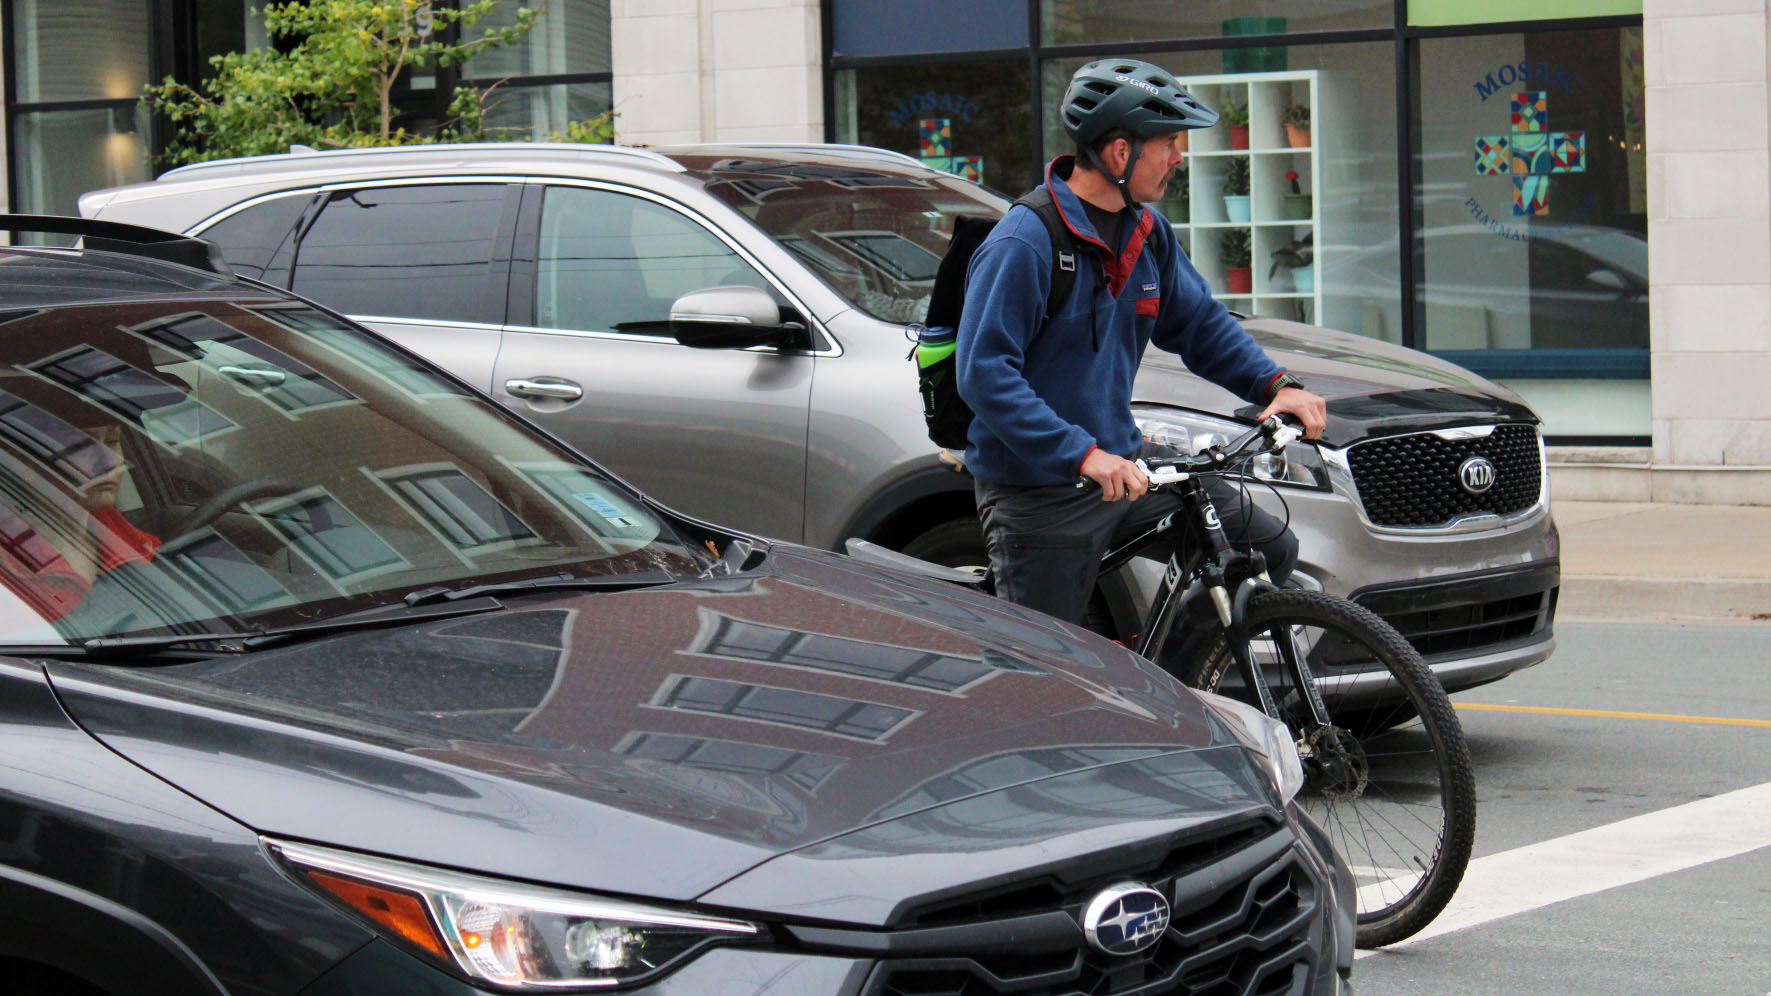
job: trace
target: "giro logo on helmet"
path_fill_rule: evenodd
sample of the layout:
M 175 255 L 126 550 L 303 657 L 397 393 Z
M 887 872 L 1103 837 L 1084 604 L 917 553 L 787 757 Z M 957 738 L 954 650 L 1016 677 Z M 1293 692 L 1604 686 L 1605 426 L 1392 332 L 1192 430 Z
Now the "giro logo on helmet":
M 1145 81 L 1136 79 L 1125 75 L 1115 75 L 1116 81 L 1127 83 L 1144 89 L 1154 95 L 1159 95 L 1160 91 L 1157 87 Z

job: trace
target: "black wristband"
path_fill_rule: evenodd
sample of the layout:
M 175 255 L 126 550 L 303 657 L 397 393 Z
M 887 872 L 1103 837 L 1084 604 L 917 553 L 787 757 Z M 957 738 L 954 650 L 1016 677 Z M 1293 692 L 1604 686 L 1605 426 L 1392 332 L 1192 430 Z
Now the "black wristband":
M 1268 398 L 1269 403 L 1284 388 L 1292 388 L 1305 389 L 1302 381 L 1288 372 L 1283 372 L 1271 383 Z

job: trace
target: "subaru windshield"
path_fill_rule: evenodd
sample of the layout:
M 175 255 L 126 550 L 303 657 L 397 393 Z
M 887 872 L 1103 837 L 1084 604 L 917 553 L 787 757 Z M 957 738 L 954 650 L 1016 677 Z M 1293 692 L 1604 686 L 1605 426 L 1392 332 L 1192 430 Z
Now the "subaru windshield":
M 303 625 L 404 600 L 415 605 L 431 589 L 458 589 L 523 578 L 678 577 L 702 570 L 709 554 L 678 535 L 634 493 L 537 435 L 492 403 L 363 331 L 316 309 L 275 298 L 191 296 L 0 312 L 0 645 L 57 646 L 136 635 L 240 633 Z
M 796 256 L 855 307 L 879 319 L 906 324 L 923 320 L 939 262 L 947 247 L 958 214 L 997 218 L 1006 212 L 1010 201 L 973 182 L 906 163 L 858 166 L 683 154 L 675 156 L 712 194 L 745 215 Z

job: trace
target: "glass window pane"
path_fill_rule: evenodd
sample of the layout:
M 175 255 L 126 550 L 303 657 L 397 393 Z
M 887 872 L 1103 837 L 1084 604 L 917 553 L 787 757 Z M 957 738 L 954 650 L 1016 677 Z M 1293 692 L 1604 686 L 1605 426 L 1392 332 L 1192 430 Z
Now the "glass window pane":
M 1585 356 L 1595 375 L 1633 353 L 1637 379 L 1647 376 L 1648 308 L 1642 53 L 1640 28 L 1424 39 L 1419 50 L 1422 63 L 1436 68 L 1420 80 L 1422 265 L 1417 310 L 1424 345 L 1496 377 L 1524 374 L 1583 362 L 1581 356 L 1543 351 L 1626 351 Z M 1464 351 L 1507 351 L 1478 358 Z
M 220 246 L 229 265 L 236 271 L 252 277 L 263 277 L 277 249 L 282 247 L 312 196 L 304 194 L 273 199 L 235 213 L 201 232 L 200 236 Z
M 1189 154 L 1159 209 L 1175 226 L 1185 249 L 1216 295 L 1239 310 L 1312 323 L 1395 342 L 1401 342 L 1399 220 L 1397 206 L 1397 126 L 1393 45 L 1386 43 L 1284 46 L 1284 69 L 1262 77 L 1223 72 L 1223 52 L 1141 52 L 1137 56 L 1175 73 L 1207 104 L 1222 113 L 1233 103 L 1249 109 L 1248 148 L 1237 149 L 1226 124 L 1188 133 Z M 1057 106 L 1073 72 L 1088 59 L 1076 58 L 1046 62 L 1041 86 L 1046 107 Z M 1247 239 L 1251 287 L 1231 292 L 1228 271 L 1235 239 Z M 1282 124 L 1287 110 L 1301 106 L 1309 109 L 1310 129 L 1293 139 Z M 1053 115 L 1048 115 L 1047 154 L 1074 149 Z M 1226 196 L 1249 196 L 1244 216 Z M 1247 190 L 1236 193 L 1236 173 L 1246 176 Z M 1291 267 L 1308 251 L 1308 270 Z
M 1410 25 L 1431 26 L 1504 22 L 1612 15 L 1643 14 L 1643 0 L 1409 0 L 1408 18 Z
M 1025 60 L 1008 61 L 952 62 L 846 70 L 836 74 L 837 114 L 836 141 L 893 149 L 920 158 L 933 167 L 965 176 L 1001 191 L 1018 195 L 1039 182 L 1030 147 L 1031 110 L 1027 105 L 1028 71 Z
M 539 327 L 668 335 L 669 306 L 684 293 L 708 287 L 737 284 L 767 288 L 767 281 L 731 248 L 693 220 L 665 206 L 636 197 L 576 187 L 549 187 L 542 211 L 536 314 Z
M 948 51 L 1021 49 L 1028 44 L 1028 20 L 1025 0 L 968 0 L 962 4 L 944 0 L 897 0 L 887 3 L 876 0 L 831 0 L 826 6 L 831 15 L 834 54 L 841 57 L 908 55 Z
M 73 100 L 137 98 L 148 81 L 149 5 L 138 0 L 85 0 L 76 4 L 63 0 L 12 0 L 11 44 L 17 101 L 25 103 Z
M 490 302 L 502 302 L 502 294 L 492 295 L 493 249 L 507 188 L 499 184 L 460 184 L 432 186 L 406 186 L 340 192 L 325 208 L 300 243 L 292 289 L 340 311 L 361 315 L 488 322 L 502 319 Z
M 563 131 L 571 123 L 589 120 L 610 110 L 612 105 L 611 84 L 606 82 L 534 86 L 504 85 L 486 95 L 484 122 L 489 138 L 503 141 L 546 140 Z
M 146 121 L 136 105 L 115 108 L 19 113 L 15 118 L 17 185 L 12 192 L 13 208 L 22 213 L 78 215 L 78 197 L 86 191 L 151 179 L 146 159 Z M 61 244 L 71 244 L 71 239 L 61 238 Z
M 611 71 L 610 0 L 550 0 L 545 4 L 501 3 L 488 15 L 461 32 L 464 39 L 480 37 L 488 30 L 514 25 L 520 7 L 541 7 L 542 13 L 534 28 L 512 45 L 488 49 L 470 59 L 464 66 L 464 77 L 484 81 L 506 77 Z
M 1193 0 L 1184 4 L 1166 0 L 1040 0 L 1042 33 L 1046 44 L 1057 44 L 1185 39 L 1392 27 L 1395 15 L 1395 0 L 1315 0 L 1306 4 L 1291 0 Z M 1283 47 L 1224 50 L 1222 72 L 1249 72 L 1285 68 Z

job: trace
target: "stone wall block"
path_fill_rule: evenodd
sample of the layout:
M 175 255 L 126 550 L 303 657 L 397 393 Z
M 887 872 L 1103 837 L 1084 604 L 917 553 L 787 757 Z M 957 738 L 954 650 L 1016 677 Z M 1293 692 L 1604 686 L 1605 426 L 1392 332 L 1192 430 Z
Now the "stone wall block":
M 1667 218 L 1752 218 L 1771 219 L 1771 172 L 1766 149 L 1728 152 L 1674 153 L 1658 156 L 1663 194 L 1660 204 Z
M 1755 83 L 1737 83 L 1649 87 L 1646 94 L 1646 116 L 1652 148 L 1657 151 L 1686 153 L 1712 151 L 1766 149 L 1766 84 L 1762 81 Z
M 1673 436 L 1678 437 L 1678 422 L 1695 419 L 1740 420 L 1771 419 L 1771 392 L 1765 389 L 1771 382 L 1771 353 L 1668 353 L 1654 356 L 1652 360 L 1652 404 L 1656 416 L 1673 420 Z M 1673 461 L 1681 462 L 1675 452 Z
M 1683 85 L 1710 83 L 1763 81 L 1766 73 L 1766 18 L 1763 9 L 1756 13 L 1670 18 L 1660 22 L 1662 73 L 1667 81 Z
M 1658 285 L 1651 295 L 1650 312 L 1654 349 L 1661 351 L 1694 352 L 1771 352 L 1771 283 L 1753 283 L 1734 285 Z
M 779 67 L 800 67 L 818 64 L 821 44 L 818 16 L 815 10 L 797 7 L 777 7 L 773 9 L 721 12 L 714 15 L 714 62 L 719 70 Z
M 1771 277 L 1771 239 L 1767 238 L 1766 218 L 1673 218 L 1650 225 L 1649 247 L 1651 279 L 1659 286 L 1671 284 L 1731 284 L 1762 283 Z

